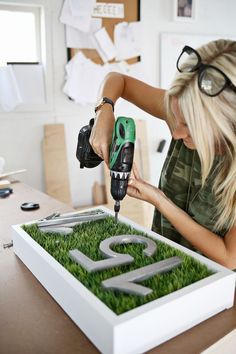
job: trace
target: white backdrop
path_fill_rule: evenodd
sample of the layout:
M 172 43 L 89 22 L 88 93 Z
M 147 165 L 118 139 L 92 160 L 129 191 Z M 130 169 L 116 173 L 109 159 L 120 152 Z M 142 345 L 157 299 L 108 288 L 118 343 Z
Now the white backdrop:
M 174 77 L 176 70 L 176 62 L 182 50 L 185 45 L 189 45 L 191 47 L 196 49 L 204 44 L 217 39 L 222 38 L 222 35 L 209 35 L 187 34 L 165 33 L 161 33 L 160 37 L 161 41 L 160 46 L 161 46 L 160 55 L 160 83 L 162 88 L 168 89 L 170 84 Z M 224 39 L 231 39 L 236 40 L 236 36 L 224 35 Z

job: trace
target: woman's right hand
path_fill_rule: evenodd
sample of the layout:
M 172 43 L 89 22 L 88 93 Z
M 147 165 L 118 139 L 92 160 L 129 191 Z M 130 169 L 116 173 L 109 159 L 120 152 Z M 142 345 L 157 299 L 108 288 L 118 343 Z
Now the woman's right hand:
M 104 160 L 107 165 L 109 164 L 109 151 L 112 138 L 112 135 L 115 121 L 115 117 L 112 108 L 110 104 L 105 104 L 97 113 L 95 119 L 94 125 L 92 129 L 89 141 L 95 153 Z
M 164 105 L 164 97 L 165 91 L 151 86 L 141 81 L 126 75 L 115 72 L 111 72 L 106 77 L 102 83 L 99 96 L 102 97 L 109 97 L 115 104 L 118 98 L 122 97 L 124 99 L 132 103 L 150 114 L 159 118 L 165 119 L 166 115 Z M 97 112 L 94 126 L 91 133 L 90 139 L 90 143 L 95 153 L 103 159 L 108 166 L 109 162 L 109 152 L 115 120 L 115 119 L 111 104 L 104 104 Z

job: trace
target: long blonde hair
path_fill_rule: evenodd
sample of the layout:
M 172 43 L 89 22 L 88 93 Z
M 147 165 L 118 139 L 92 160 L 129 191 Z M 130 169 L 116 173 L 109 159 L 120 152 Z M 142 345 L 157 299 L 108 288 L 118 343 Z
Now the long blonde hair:
M 198 74 L 197 71 L 193 73 L 178 73 L 175 78 L 166 94 L 166 101 L 168 117 L 170 128 L 174 123 L 174 117 L 171 108 L 171 100 L 173 96 L 177 97 L 180 109 L 187 124 L 201 162 L 202 187 L 212 170 L 215 155 L 224 154 L 218 165 L 216 176 L 213 185 L 213 190 L 215 194 L 217 202 L 216 208 L 217 212 L 217 218 L 214 231 L 218 231 L 226 227 L 229 231 L 236 223 L 236 93 L 229 89 L 225 89 L 217 97 L 210 97 L 200 92 L 198 85 Z M 209 43 L 197 49 L 202 59 L 203 63 L 211 64 L 222 70 L 231 80 L 236 86 L 236 41 L 220 39 Z

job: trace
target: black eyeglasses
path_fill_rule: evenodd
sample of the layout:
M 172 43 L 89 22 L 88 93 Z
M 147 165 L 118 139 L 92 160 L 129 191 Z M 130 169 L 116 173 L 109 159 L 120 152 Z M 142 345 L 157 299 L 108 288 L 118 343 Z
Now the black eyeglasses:
M 209 96 L 213 97 L 218 95 L 226 88 L 231 88 L 236 94 L 236 86 L 232 82 L 221 70 L 214 66 L 202 63 L 202 59 L 198 52 L 189 46 L 185 46 L 182 51 L 177 61 L 177 68 L 179 72 L 194 72 L 198 70 L 198 85 L 201 92 Z

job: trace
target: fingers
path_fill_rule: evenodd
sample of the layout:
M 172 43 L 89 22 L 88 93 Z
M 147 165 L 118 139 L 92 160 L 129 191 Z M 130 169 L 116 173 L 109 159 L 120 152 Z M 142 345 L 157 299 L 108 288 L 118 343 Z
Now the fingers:
M 104 109 L 99 111 L 98 111 L 91 133 L 89 141 L 95 153 L 99 156 L 107 163 L 108 163 L 109 157 L 109 150 L 112 137 L 112 134 L 115 120 L 113 112 L 107 111 Z
M 102 157 L 104 161 L 107 165 L 108 167 L 109 165 L 109 149 L 106 149 L 106 151 L 105 149 L 103 153 L 102 151 Z
M 135 183 L 135 179 L 132 177 L 130 177 L 128 181 L 128 185 L 131 186 L 132 184 L 132 188 L 133 187 Z
M 130 178 L 128 183 L 127 194 L 132 197 L 142 200 L 146 201 L 147 202 L 152 203 L 155 201 L 157 188 L 144 181 L 140 179 Z
M 132 195 L 132 196 L 140 194 L 140 191 L 141 183 L 137 180 L 133 178 L 129 178 L 128 185 L 129 190 Z
M 139 190 L 131 185 L 128 185 L 127 191 L 127 195 L 134 198 L 138 199 L 142 199 L 140 194 Z
M 93 127 L 90 137 L 89 141 L 91 146 L 93 150 L 98 156 L 104 160 L 107 165 L 109 162 L 109 154 L 110 144 L 109 137 L 103 135 Z
M 130 177 L 132 178 L 129 178 L 128 184 L 130 187 L 135 188 L 139 190 L 141 190 L 141 189 L 144 184 L 142 180 L 138 180 L 134 178 Z
M 136 179 L 140 179 L 140 175 L 136 164 L 137 163 L 133 162 L 133 174 Z
M 92 134 L 92 132 L 89 141 L 90 144 L 94 152 L 107 163 L 109 158 L 109 145 L 107 144 L 99 144 L 101 143 L 97 142 L 97 139 L 95 140 Z
M 141 180 L 139 172 L 137 166 L 135 162 L 133 162 L 133 164 L 131 172 L 131 178 L 136 179 L 137 179 Z

